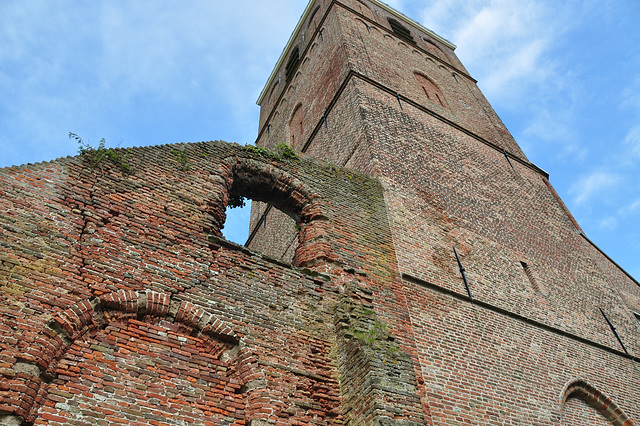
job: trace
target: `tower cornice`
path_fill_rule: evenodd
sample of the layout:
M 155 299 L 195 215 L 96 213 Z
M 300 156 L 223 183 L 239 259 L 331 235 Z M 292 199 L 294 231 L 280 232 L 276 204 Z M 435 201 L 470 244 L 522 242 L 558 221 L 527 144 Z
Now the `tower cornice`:
M 260 94 L 256 103 L 260 106 L 268 89 L 276 77 L 278 70 L 288 56 L 298 35 L 312 10 L 315 0 L 310 0 L 290 37 L 277 62 Z M 378 0 L 368 0 L 373 4 L 418 30 L 425 33 L 455 51 L 456 46 L 449 41 L 405 15 L 395 10 L 386 4 Z M 333 0 L 329 6 L 328 10 L 336 3 L 341 3 L 337 0 Z

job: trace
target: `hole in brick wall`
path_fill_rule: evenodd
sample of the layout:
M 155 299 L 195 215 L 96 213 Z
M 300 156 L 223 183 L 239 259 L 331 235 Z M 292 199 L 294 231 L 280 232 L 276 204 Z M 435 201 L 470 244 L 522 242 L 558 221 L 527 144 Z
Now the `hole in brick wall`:
M 242 245 L 288 263 L 293 263 L 293 257 L 298 246 L 298 239 L 299 227 L 296 220 L 286 213 L 270 204 L 245 198 L 245 207 L 232 208 L 227 206 L 226 213 L 226 219 L 221 231 L 224 238 L 237 244 Z M 251 219 L 251 209 L 254 202 L 264 207 L 258 209 L 261 213 L 257 215 L 253 225 Z
M 223 237 L 228 240 L 268 256 L 288 263 L 292 263 L 298 247 L 300 230 L 305 224 L 300 223 L 297 208 L 289 191 L 274 190 L 278 185 L 274 181 L 264 180 L 266 176 L 262 176 L 258 173 L 248 176 L 245 172 L 236 173 L 233 187 L 230 192 L 230 198 L 220 230 Z
M 300 225 L 297 217 L 278 208 L 271 204 L 259 201 L 254 201 L 255 205 L 253 215 L 253 220 L 250 221 L 248 237 L 245 244 L 250 249 L 255 250 L 274 258 L 292 264 L 299 242 Z
M 229 158 L 229 174 L 211 180 L 223 186 L 218 189 L 227 193 L 213 197 L 209 207 L 211 216 L 211 228 L 206 230 L 208 234 L 224 238 L 275 259 L 298 266 L 303 265 L 312 265 L 334 258 L 330 246 L 326 244 L 326 218 L 323 205 L 317 193 L 290 173 L 277 167 L 271 160 L 242 158 Z M 236 207 L 224 210 L 228 206 Z
M 237 244 L 242 245 L 246 243 L 249 234 L 251 207 L 251 200 L 247 199 L 244 207 L 234 208 L 227 207 L 226 212 L 226 218 L 222 232 L 224 238 Z

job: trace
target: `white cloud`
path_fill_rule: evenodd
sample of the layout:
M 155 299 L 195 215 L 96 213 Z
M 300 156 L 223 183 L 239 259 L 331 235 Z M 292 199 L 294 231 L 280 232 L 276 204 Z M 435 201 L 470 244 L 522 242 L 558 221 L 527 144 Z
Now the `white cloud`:
M 624 143 L 631 146 L 631 155 L 640 157 L 640 125 L 636 125 L 630 129 L 625 138 Z
M 621 179 L 618 175 L 602 171 L 598 171 L 582 177 L 570 187 L 570 193 L 575 194 L 574 197 L 575 203 L 578 205 L 584 204 L 594 198 L 594 197 L 602 195 L 605 191 L 614 187 L 620 183 Z
M 618 224 L 618 220 L 614 217 L 608 217 L 600 221 L 599 226 L 601 228 L 610 231 L 612 231 L 616 229 Z
M 621 216 L 632 216 L 640 213 L 640 198 L 630 204 L 619 209 L 618 214 Z

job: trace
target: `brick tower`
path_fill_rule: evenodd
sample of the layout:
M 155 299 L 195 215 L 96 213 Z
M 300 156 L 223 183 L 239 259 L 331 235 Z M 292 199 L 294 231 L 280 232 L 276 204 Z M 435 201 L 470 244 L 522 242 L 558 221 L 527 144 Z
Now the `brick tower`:
M 548 181 L 549 175 L 529 161 L 457 57 L 454 45 L 378 0 L 317 0 L 309 3 L 258 100 L 261 109 L 258 146 L 271 147 L 284 141 L 302 155 L 368 175 L 382 182 L 398 277 L 393 307 L 378 299 L 380 312 L 394 311 L 409 342 L 427 424 L 546 424 L 561 419 L 563 424 L 628 424 L 622 410 L 639 421 L 638 358 L 640 347 L 640 285 L 587 238 Z M 255 203 L 248 245 L 288 260 L 293 259 L 298 241 L 293 221 L 273 208 Z
M 99 148 L 49 162 L 0 169 L 0 425 L 123 424 L 146 425 L 507 425 L 630 425 L 640 423 L 640 285 L 590 242 L 554 191 L 545 172 L 529 162 L 455 55 L 452 44 L 377 0 L 311 0 L 260 97 L 261 114 L 257 148 L 216 141 L 119 149 Z M 227 208 L 245 197 L 253 199 L 251 233 L 246 247 L 225 240 L 222 233 Z

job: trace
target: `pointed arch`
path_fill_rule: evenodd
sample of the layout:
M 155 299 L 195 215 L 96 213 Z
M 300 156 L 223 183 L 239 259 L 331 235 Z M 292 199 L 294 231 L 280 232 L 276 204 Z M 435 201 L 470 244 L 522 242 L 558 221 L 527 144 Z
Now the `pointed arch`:
M 309 36 L 310 39 L 315 32 L 318 26 L 318 23 L 317 23 L 320 18 L 318 15 L 319 9 L 320 11 L 321 6 L 317 5 L 313 11 L 312 11 L 308 20 L 307 29 Z
M 599 390 L 584 379 L 578 378 L 567 383 L 562 392 L 560 398 L 560 409 L 562 414 L 569 399 L 575 398 L 582 401 L 597 411 L 614 426 L 632 426 L 635 424 L 616 403 L 607 395 Z
M 372 20 L 372 21 L 376 21 L 376 15 L 369 5 L 368 5 L 362 0 L 357 0 L 358 11 L 364 16 Z
M 422 40 L 423 44 L 426 48 L 426 50 L 434 56 L 438 58 L 447 62 L 448 62 L 447 56 L 446 55 L 439 46 L 438 46 L 432 41 L 425 37 L 420 36 L 421 40 Z
M 446 103 L 443 95 L 437 84 L 433 80 L 422 73 L 418 71 L 414 71 L 414 76 L 421 87 L 424 94 L 427 100 L 432 103 L 438 105 L 442 107 L 446 107 Z

